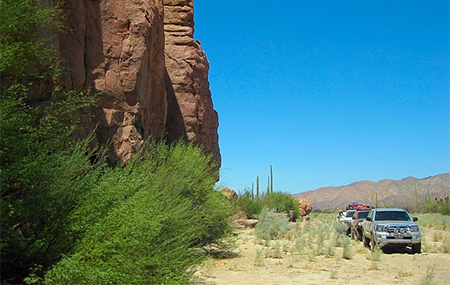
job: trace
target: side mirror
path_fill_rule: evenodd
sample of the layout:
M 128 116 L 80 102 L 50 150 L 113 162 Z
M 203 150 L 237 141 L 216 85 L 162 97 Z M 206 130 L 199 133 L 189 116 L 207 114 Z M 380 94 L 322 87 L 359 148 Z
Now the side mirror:
M 418 218 L 417 217 L 413 217 L 413 222 L 419 221 L 418 220 Z
M 357 218 L 354 216 L 352 216 L 352 219 L 355 220 Z
M 366 217 L 367 222 L 368 221 L 372 221 L 371 217 Z

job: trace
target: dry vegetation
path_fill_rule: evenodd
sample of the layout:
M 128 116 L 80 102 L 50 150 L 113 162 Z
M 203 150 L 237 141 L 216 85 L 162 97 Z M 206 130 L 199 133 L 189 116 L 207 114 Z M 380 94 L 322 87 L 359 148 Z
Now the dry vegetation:
M 395 250 L 385 253 L 378 249 L 373 252 L 364 247 L 362 243 L 351 239 L 344 234 L 342 224 L 336 222 L 336 214 L 313 214 L 309 222 L 286 223 L 282 224 L 281 219 L 276 217 L 272 219 L 272 224 L 278 228 L 278 235 L 264 235 L 270 229 L 271 223 L 265 223 L 255 229 L 236 229 L 235 247 L 233 258 L 209 259 L 198 272 L 197 277 L 193 282 L 200 284 L 295 284 L 299 282 L 303 284 L 357 284 L 363 282 L 367 284 L 450 284 L 450 276 L 447 271 L 450 263 L 450 217 L 437 214 L 429 214 L 419 215 L 419 225 L 423 233 L 422 254 L 412 254 L 410 249 L 403 249 Z M 262 239 L 269 236 L 273 239 Z

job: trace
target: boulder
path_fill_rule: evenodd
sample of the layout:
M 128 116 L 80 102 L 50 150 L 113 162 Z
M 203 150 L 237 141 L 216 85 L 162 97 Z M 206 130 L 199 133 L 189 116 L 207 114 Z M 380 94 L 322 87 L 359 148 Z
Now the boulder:
M 305 220 L 309 220 L 309 214 L 312 212 L 313 208 L 310 202 L 307 200 L 303 198 L 295 198 L 295 199 L 299 204 L 299 210 L 301 217 Z
M 233 223 L 233 224 L 238 225 L 244 228 L 253 228 L 257 225 L 259 221 L 255 219 L 236 219 Z
M 236 199 L 238 198 L 238 194 L 232 189 L 227 187 L 222 187 L 221 192 L 223 195 L 227 197 L 227 199 L 231 200 Z

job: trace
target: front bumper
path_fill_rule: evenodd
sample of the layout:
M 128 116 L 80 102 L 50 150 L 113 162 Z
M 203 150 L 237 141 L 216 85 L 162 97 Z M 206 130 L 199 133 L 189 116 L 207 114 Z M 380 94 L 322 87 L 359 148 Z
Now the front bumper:
M 374 237 L 375 242 L 380 245 L 380 247 L 388 246 L 392 245 L 393 246 L 410 246 L 413 244 L 420 243 L 421 241 L 421 233 L 419 232 L 415 232 L 407 234 L 396 234 L 389 232 L 375 232 Z

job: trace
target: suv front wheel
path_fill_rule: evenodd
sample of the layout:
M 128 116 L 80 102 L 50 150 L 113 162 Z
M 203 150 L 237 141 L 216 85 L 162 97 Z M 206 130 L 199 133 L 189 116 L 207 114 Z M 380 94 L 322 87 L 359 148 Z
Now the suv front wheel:
M 415 253 L 420 253 L 421 251 L 421 242 L 417 243 L 412 245 L 412 252 Z

